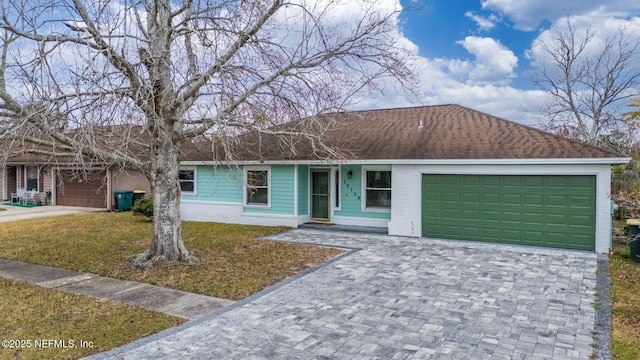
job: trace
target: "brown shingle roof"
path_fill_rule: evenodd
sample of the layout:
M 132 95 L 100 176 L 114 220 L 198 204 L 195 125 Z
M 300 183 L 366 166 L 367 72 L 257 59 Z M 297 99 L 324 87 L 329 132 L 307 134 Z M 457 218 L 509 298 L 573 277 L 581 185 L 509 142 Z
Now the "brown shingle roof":
M 324 134 L 325 144 L 340 149 L 346 158 L 354 160 L 469 159 L 553 159 L 619 158 L 623 155 L 561 137 L 459 105 L 442 105 L 352 112 L 326 115 L 336 123 Z M 296 139 L 293 150 L 277 141 L 271 136 L 248 133 L 240 136 L 238 146 L 234 151 L 235 160 L 257 160 L 268 161 L 291 160 L 317 160 L 319 155 L 312 152 L 309 141 Z M 305 120 L 280 125 L 278 129 L 297 129 Z M 223 151 L 217 150 L 216 157 L 219 161 L 225 157 Z M 182 160 L 202 160 L 206 159 L 186 159 Z

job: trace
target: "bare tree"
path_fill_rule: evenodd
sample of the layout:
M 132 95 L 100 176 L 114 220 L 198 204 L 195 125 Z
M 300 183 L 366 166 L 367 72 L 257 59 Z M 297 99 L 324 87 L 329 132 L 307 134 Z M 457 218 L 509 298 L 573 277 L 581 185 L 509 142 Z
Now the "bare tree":
M 0 141 L 34 144 L 29 151 L 56 156 L 71 156 L 79 164 L 99 161 L 110 166 L 140 170 L 150 181 L 154 202 L 153 239 L 149 249 L 135 260 L 138 266 L 149 266 L 160 260 L 195 260 L 183 244 L 179 211 L 180 189 L 178 178 L 181 149 L 195 139 L 212 141 L 227 148 L 236 134 L 251 131 L 279 136 L 284 140 L 305 136 L 322 148 L 322 136 L 308 128 L 291 133 L 272 126 L 284 121 L 343 109 L 354 96 L 364 91 L 379 92 L 390 78 L 410 95 L 412 78 L 408 60 L 411 54 L 396 41 L 398 6 L 387 8 L 372 0 L 343 1 L 339 0 L 248 0 L 96 0 L 1 0 L 2 62 L 0 66 Z M 344 4 L 349 4 L 350 13 L 338 12 Z M 233 152 L 226 152 L 226 160 L 233 161 Z
M 545 40 L 538 44 L 540 52 L 539 70 L 534 76 L 533 82 L 551 95 L 551 100 L 542 111 L 544 118 L 542 125 L 553 132 L 564 132 L 574 134 L 577 139 L 593 144 L 599 143 L 601 136 L 617 129 L 624 124 L 620 109 L 620 101 L 629 97 L 640 80 L 640 67 L 638 63 L 640 56 L 640 40 L 627 33 L 628 29 L 621 27 L 614 34 L 597 38 L 591 29 L 581 32 L 573 28 L 570 20 L 567 16 L 566 29 L 552 32 Z

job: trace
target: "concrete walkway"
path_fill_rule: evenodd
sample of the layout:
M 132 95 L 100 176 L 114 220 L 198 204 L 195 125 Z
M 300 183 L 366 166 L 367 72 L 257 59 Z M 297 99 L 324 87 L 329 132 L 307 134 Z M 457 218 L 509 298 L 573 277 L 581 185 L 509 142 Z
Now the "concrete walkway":
M 9 205 L 0 205 L 6 211 L 0 211 L 0 222 L 7 222 L 40 218 L 46 217 L 66 215 L 79 213 L 104 211 L 107 209 L 92 208 L 80 207 L 49 205 L 33 207 L 29 208 Z
M 206 296 L 147 284 L 102 277 L 93 274 L 23 263 L 4 259 L 0 259 L 0 277 L 32 283 L 43 287 L 126 303 L 188 319 L 193 320 L 234 303 L 233 301 Z
M 215 313 L 111 351 L 96 355 L 95 359 L 426 359 L 588 359 L 594 352 L 596 325 L 596 273 L 598 256 L 593 253 L 456 241 L 402 238 L 380 235 L 331 232 L 312 230 L 294 230 L 270 238 L 286 241 L 348 247 L 352 251 L 314 270 L 295 277 Z

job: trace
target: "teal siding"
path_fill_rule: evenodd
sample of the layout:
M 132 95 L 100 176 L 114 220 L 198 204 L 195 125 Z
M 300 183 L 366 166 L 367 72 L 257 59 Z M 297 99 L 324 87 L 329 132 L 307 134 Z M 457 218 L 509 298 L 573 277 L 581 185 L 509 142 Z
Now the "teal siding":
M 271 202 L 269 207 L 251 206 L 244 206 L 244 213 L 250 213 L 275 214 L 288 215 L 294 215 L 295 211 L 295 196 L 294 192 L 295 188 L 295 167 L 292 165 L 286 165 L 282 166 L 270 166 L 271 177 L 270 190 Z
M 270 207 L 250 206 L 243 206 L 243 212 L 248 213 L 282 215 L 309 215 L 309 177 L 310 165 L 298 165 L 297 178 L 294 165 L 275 165 L 268 167 L 270 171 Z M 191 200 L 235 203 L 242 204 L 244 200 L 244 187 L 243 183 L 244 169 L 231 166 L 196 166 L 196 194 L 182 194 L 182 200 Z M 341 209 L 334 212 L 334 216 L 380 219 L 390 219 L 390 212 L 362 209 L 362 167 L 358 165 L 348 165 L 340 167 L 340 203 Z M 348 179 L 347 174 L 350 169 L 353 173 L 352 179 Z M 294 196 L 297 182 L 298 197 Z M 297 205 L 298 214 L 294 213 Z
M 366 210 L 362 209 L 363 196 L 362 191 L 362 177 L 363 175 L 362 166 L 358 165 L 347 165 L 340 168 L 341 176 L 341 209 L 334 212 L 334 216 L 381 219 L 390 219 L 391 215 L 390 212 L 384 211 Z M 348 179 L 347 173 L 350 171 L 354 172 L 352 178 Z
M 243 177 L 242 172 L 239 168 L 224 166 L 196 166 L 196 194 L 182 194 L 181 198 L 186 200 L 216 201 L 221 202 L 233 202 L 242 203 L 243 199 Z
M 298 215 L 307 215 L 309 212 L 309 165 L 299 165 L 298 168 Z

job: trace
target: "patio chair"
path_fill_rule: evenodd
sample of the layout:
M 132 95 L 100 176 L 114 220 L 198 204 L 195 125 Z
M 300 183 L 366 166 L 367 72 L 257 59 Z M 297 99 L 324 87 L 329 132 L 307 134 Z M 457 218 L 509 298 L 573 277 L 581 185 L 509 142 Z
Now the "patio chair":
M 34 205 L 37 205 L 35 198 L 36 197 L 34 197 L 37 192 L 37 191 L 35 188 L 30 191 L 26 191 L 23 197 L 23 204 L 26 205 L 27 205 L 30 200 Z
M 26 190 L 25 188 L 18 188 L 16 191 L 16 193 L 12 193 L 11 196 L 11 204 L 19 204 L 22 202 L 22 198 L 24 197 Z

